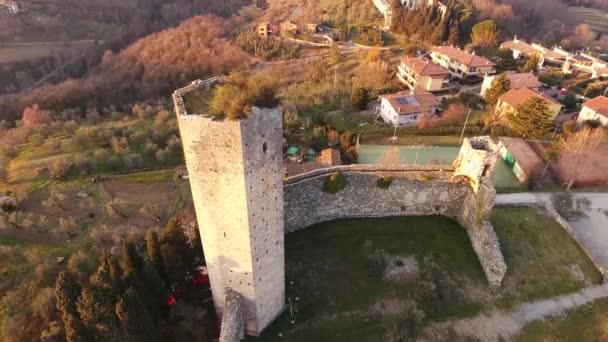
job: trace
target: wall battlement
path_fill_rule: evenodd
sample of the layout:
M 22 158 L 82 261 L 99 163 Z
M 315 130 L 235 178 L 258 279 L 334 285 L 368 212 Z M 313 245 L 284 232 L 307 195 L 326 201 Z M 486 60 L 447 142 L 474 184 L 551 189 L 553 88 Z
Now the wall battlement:
M 198 223 L 209 273 L 216 310 L 234 339 L 240 327 L 234 324 L 241 321 L 234 312 L 241 316 L 247 335 L 258 335 L 283 311 L 285 304 L 284 234 L 321 222 L 343 218 L 397 216 L 443 215 L 457 220 L 466 231 L 477 254 L 490 286 L 500 286 L 506 270 L 498 239 L 488 219 L 494 205 L 495 193 L 491 176 L 498 157 L 494 143 L 487 137 L 465 139 L 458 158 L 453 165 L 431 166 L 343 165 L 313 171 L 285 179 L 283 165 L 282 109 L 253 109 L 251 117 L 241 120 L 220 120 L 204 115 L 187 113 L 182 96 L 190 91 L 218 83 L 218 78 L 205 81 L 197 81 L 177 91 L 173 95 Z M 343 172 L 348 185 L 336 194 L 323 192 L 323 185 L 328 176 L 338 171 Z M 377 180 L 386 175 L 394 178 L 388 189 L 379 187 Z M 233 299 L 239 297 L 238 309 L 224 307 Z

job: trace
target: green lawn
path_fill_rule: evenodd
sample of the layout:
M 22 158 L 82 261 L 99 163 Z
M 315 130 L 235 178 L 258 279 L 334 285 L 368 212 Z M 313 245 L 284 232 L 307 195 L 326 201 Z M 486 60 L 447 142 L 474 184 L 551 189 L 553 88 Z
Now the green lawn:
M 558 317 L 544 321 L 537 321 L 528 325 L 515 340 L 521 342 L 549 341 L 572 342 L 587 342 L 608 341 L 608 299 L 601 299 L 593 303 L 568 312 L 565 317 Z
M 531 208 L 496 208 L 491 219 L 499 236 L 509 269 L 502 288 L 496 292 L 489 290 L 476 255 L 472 249 L 465 231 L 454 221 L 441 217 L 414 217 L 342 220 L 319 224 L 286 236 L 286 265 L 287 296 L 294 307 L 295 323 L 291 323 L 289 309 L 259 339 L 251 338 L 252 341 L 378 341 L 399 333 L 413 339 L 428 322 L 475 315 L 483 310 L 511 307 L 521 302 L 575 291 L 587 284 L 598 283 L 601 277 L 583 253 L 560 227 L 542 214 Z M 409 279 L 398 281 L 385 280 L 382 274 L 385 267 L 393 263 L 391 257 L 413 257 L 419 265 L 419 272 Z M 377 309 L 381 301 L 396 303 L 400 310 L 378 313 Z M 575 277 L 570 270 L 573 264 L 581 270 L 582 279 Z

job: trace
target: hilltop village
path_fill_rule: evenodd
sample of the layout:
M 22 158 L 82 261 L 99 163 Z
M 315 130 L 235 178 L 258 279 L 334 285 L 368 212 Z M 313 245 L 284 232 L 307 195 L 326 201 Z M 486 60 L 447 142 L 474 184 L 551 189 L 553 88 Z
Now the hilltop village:
M 7 1 L 0 0 L 0 341 L 155 341 L 246 342 L 370 341 L 608 341 L 608 22 L 606 1 L 580 0 L 517 1 L 513 0 L 239 0 Z

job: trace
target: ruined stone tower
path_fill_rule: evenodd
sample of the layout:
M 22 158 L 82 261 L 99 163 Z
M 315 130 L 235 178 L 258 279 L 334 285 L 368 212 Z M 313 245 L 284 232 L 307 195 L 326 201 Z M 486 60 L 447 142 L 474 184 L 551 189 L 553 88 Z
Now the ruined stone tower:
M 237 293 L 241 298 L 240 311 L 247 335 L 258 335 L 283 311 L 285 303 L 283 183 L 282 150 L 282 114 L 280 109 L 254 109 L 251 117 L 241 120 L 221 120 L 207 116 L 188 113 L 183 101 L 183 94 L 208 85 L 198 80 L 190 86 L 177 90 L 173 95 L 198 223 L 209 274 L 215 307 L 220 320 L 223 314 L 227 291 Z

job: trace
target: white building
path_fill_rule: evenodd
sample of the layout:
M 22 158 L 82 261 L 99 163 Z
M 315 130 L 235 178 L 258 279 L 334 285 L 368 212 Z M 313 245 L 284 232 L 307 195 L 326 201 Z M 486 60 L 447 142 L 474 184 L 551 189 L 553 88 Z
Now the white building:
M 436 46 L 431 49 L 431 57 L 433 62 L 441 66 L 450 72 L 453 76 L 461 79 L 480 78 L 486 75 L 496 74 L 495 63 L 483 57 L 477 55 L 473 53 L 469 53 L 458 48 L 450 46 Z
M 395 126 L 409 126 L 417 124 L 420 119 L 425 115 L 430 116 L 435 115 L 437 110 L 442 102 L 436 96 L 428 92 L 422 91 L 404 91 L 392 94 L 387 94 L 379 96 L 380 105 L 376 107 L 376 111 L 382 118 L 385 122 Z
M 608 76 L 608 62 L 606 62 L 589 54 L 584 53 L 581 53 L 567 57 L 562 69 L 563 73 L 570 73 L 573 71 L 580 71 L 590 73 L 592 78 L 596 78 L 602 76 Z
M 513 50 L 513 58 L 517 60 L 523 58 L 529 58 L 535 55 L 540 56 L 539 67 L 542 67 L 546 64 L 556 66 L 562 66 L 568 58 L 572 56 L 572 54 L 558 47 L 554 47 L 550 49 L 536 43 L 529 44 L 524 40 L 518 39 L 516 35 L 513 40 L 502 43 L 501 48 Z
M 390 28 L 392 17 L 391 0 L 373 0 L 373 2 L 376 7 L 384 17 L 385 21 L 384 27 L 386 31 Z M 411 9 L 415 9 L 426 2 L 428 6 L 433 6 L 435 0 L 400 0 L 402 6 Z M 447 5 L 440 1 L 436 1 L 436 5 L 442 15 L 442 17 L 446 15 L 447 11 Z
M 608 98 L 603 96 L 599 96 L 583 104 L 583 107 L 578 117 L 577 121 L 580 123 L 587 121 L 599 121 L 602 126 L 608 126 Z

